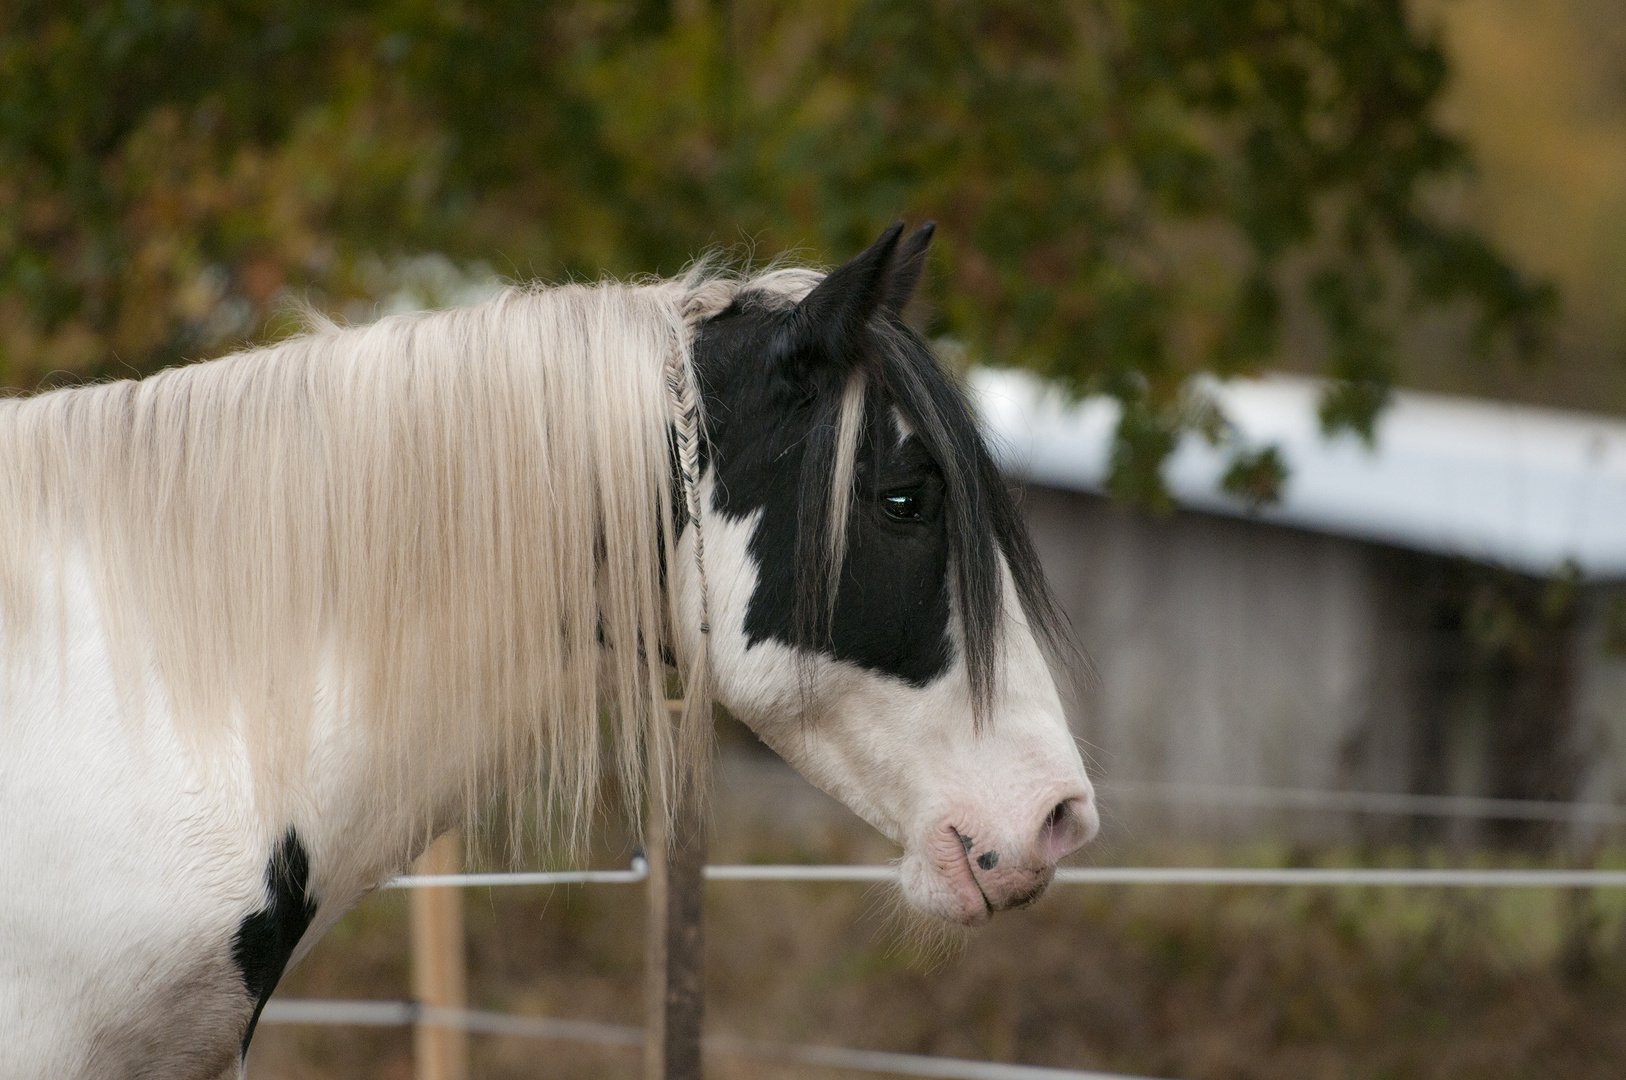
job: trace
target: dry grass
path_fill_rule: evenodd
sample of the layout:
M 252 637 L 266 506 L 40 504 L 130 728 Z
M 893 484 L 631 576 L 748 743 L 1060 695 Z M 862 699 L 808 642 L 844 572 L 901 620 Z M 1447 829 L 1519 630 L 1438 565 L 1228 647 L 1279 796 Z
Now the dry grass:
M 708 1027 L 715 1032 L 750 1037 L 1100 1069 L 1189 1080 L 1462 1080 L 1466 1078 L 1581 1080 L 1618 1076 L 1626 1044 L 1626 896 L 1578 893 L 1119 887 L 1057 889 L 1031 910 L 1006 915 L 947 950 L 901 930 L 886 893 L 862 885 L 712 884 L 708 896 Z M 480 1007 L 637 1024 L 641 1021 L 642 895 L 635 887 L 601 886 L 554 890 L 507 889 L 470 892 L 467 923 L 473 1003 Z M 283 984 L 285 996 L 405 997 L 408 981 L 404 895 L 388 893 L 363 905 Z M 249 1074 L 257 1080 L 380 1079 L 410 1077 L 410 1039 L 405 1031 L 267 1028 L 258 1036 Z M 636 1051 L 476 1037 L 473 1075 L 482 1079 L 635 1077 L 640 1065 Z M 876 858 L 867 838 L 838 829 L 808 850 L 758 838 L 758 858 Z M 716 1078 L 839 1075 L 715 1059 Z
M 734 1036 L 1096 1069 L 1179 1080 L 1586 1080 L 1618 1077 L 1626 1057 L 1626 890 L 1596 892 L 1108 887 L 1058 887 L 1031 909 L 1007 914 L 971 935 L 923 934 L 884 887 L 841 884 L 714 883 L 707 895 L 708 1030 Z M 642 1022 L 643 896 L 639 887 L 469 890 L 466 900 L 471 997 L 476 1007 L 637 1025 Z M 832 801 L 725 729 L 710 854 L 718 862 L 879 862 L 893 855 L 886 842 Z M 358 907 L 283 983 L 282 997 L 408 997 L 406 896 L 385 892 Z M 1174 843 L 1118 826 L 1088 851 L 1097 864 L 1542 864 L 1542 859 L 1435 849 Z M 256 1037 L 251 1080 L 408 1080 L 412 1044 L 407 1031 L 267 1027 Z M 475 1036 L 472 1076 L 480 1080 L 578 1080 L 640 1076 L 638 1051 Z M 712 1080 L 832 1080 L 859 1075 L 713 1058 Z M 613 828 L 599 838 L 594 865 L 626 865 L 631 840 Z M 1593 858 L 1594 866 L 1626 866 L 1626 850 Z

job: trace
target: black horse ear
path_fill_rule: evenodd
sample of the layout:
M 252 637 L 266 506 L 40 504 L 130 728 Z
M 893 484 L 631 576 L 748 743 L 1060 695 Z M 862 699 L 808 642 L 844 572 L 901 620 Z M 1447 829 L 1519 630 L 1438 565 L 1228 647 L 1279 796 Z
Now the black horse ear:
M 935 223 L 927 221 L 898 246 L 893 257 L 891 270 L 885 280 L 885 292 L 881 306 L 895 315 L 900 314 L 911 298 L 926 263 L 927 250 L 935 230 Z
M 904 223 L 899 221 L 890 225 L 873 244 L 834 270 L 800 302 L 794 312 L 798 344 L 819 342 L 845 354 L 847 344 L 856 340 L 860 331 L 888 295 L 888 277 Z
M 908 302 L 923 270 L 926 253 L 936 225 L 926 222 L 900 245 L 904 222 L 898 221 L 889 226 L 873 244 L 828 274 L 795 308 L 780 352 L 788 361 L 786 375 L 799 382 L 817 374 L 817 368 L 835 360 L 839 366 L 838 375 L 861 362 L 860 345 L 865 324 L 880 310 L 897 316 Z

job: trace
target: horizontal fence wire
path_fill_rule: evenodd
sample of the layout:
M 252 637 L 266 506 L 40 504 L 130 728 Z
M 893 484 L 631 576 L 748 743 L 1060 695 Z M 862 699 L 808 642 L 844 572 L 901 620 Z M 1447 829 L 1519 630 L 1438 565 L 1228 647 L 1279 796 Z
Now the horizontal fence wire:
M 645 1034 L 642 1027 L 419 1004 L 407 1001 L 284 999 L 272 998 L 258 1021 L 262 1024 L 398 1027 L 421 1025 L 459 1028 L 473 1033 L 633 1047 L 643 1046 Z M 703 1050 L 716 1055 L 819 1067 L 954 1080 L 1152 1080 L 1123 1074 L 803 1044 L 788 1044 L 723 1037 L 704 1038 Z
M 463 887 L 496 886 L 639 883 L 647 879 L 647 864 L 641 859 L 635 859 L 631 868 L 623 870 L 609 870 L 467 873 L 435 875 L 402 875 L 388 881 L 381 888 L 389 889 L 456 886 Z
M 473 1033 L 627 1046 L 643 1046 L 644 1030 L 640 1027 L 592 1021 L 533 1016 L 442 1006 L 432 1006 L 409 1001 L 289 999 L 271 998 L 258 1021 L 262 1024 L 394 1027 L 422 1025 L 463 1029 Z
M 1626 808 L 1604 803 L 1578 803 L 1416 794 L 1110 780 L 1098 785 L 1109 798 L 1245 808 L 1311 810 L 1410 816 L 1541 821 L 1602 825 L 1626 825 Z M 1056 884 L 1120 884 L 1393 887 L 1556 888 L 1617 888 L 1626 886 L 1626 872 L 1593 870 L 1391 869 L 1099 867 L 1059 869 Z M 635 857 L 629 869 L 398 876 L 383 888 L 555 885 L 643 882 L 648 872 L 643 859 Z M 884 882 L 898 879 L 896 865 L 713 865 L 703 870 L 707 881 Z
M 1406 816 L 1559 822 L 1575 824 L 1626 825 L 1626 807 L 1605 803 L 1584 803 L 1463 796 L 1222 785 L 1132 780 L 1104 780 L 1096 786 L 1104 794 L 1116 799 L 1268 810 L 1296 809 Z
M 1626 870 L 1566 869 L 1378 868 L 1066 867 L 1056 870 L 1055 884 L 1225 885 L 1248 886 L 1492 888 L 1626 888 Z M 712 865 L 704 868 L 705 880 L 744 882 L 829 882 L 868 883 L 898 881 L 900 869 L 892 864 L 831 864 L 823 865 Z M 648 870 L 637 868 L 623 871 L 586 871 L 491 873 L 401 876 L 386 883 L 383 888 L 463 887 L 613 883 L 643 882 Z

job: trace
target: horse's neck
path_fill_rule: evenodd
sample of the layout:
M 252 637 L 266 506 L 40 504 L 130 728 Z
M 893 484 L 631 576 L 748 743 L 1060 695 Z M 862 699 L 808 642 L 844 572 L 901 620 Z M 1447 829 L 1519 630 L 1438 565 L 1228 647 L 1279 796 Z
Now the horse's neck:
M 467 777 L 473 764 L 454 755 L 484 752 L 465 740 L 437 740 L 435 726 L 428 717 L 412 717 L 406 724 L 410 768 L 393 766 L 403 747 L 381 745 L 379 725 L 361 721 L 345 711 L 335 677 L 327 675 L 321 680 L 301 763 L 286 775 L 299 777 L 292 790 L 266 793 L 285 805 L 281 821 L 266 823 L 275 833 L 292 828 L 307 849 L 311 861 L 312 889 L 325 905 L 332 901 L 347 906 L 356 896 L 405 868 L 437 834 L 461 822 L 467 803 Z M 261 775 L 260 783 L 276 783 L 281 777 Z

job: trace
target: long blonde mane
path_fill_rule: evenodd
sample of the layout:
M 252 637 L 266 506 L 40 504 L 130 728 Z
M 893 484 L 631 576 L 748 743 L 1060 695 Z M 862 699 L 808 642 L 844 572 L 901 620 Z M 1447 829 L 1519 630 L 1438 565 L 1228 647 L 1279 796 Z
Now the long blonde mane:
M 659 802 L 700 767 L 707 738 L 686 737 L 669 721 L 659 643 L 670 639 L 660 553 L 674 548 L 670 365 L 687 374 L 696 321 L 725 307 L 748 279 L 700 273 L 670 282 L 511 289 L 474 308 L 389 317 L 359 329 L 320 326 L 305 337 L 152 376 L 0 402 L 0 612 L 7 658 L 46 648 L 65 555 L 82 555 L 93 581 L 126 704 L 137 715 L 153 673 L 182 731 L 204 754 L 235 737 L 247 748 L 260 812 L 275 817 L 296 794 L 325 693 L 341 722 L 367 724 L 377 747 L 374 797 L 408 805 L 455 770 L 470 808 L 497 790 L 534 790 L 574 837 L 590 817 L 606 763 L 634 801 L 651 775 Z M 806 271 L 776 271 L 748 283 L 797 296 L 818 279 Z

